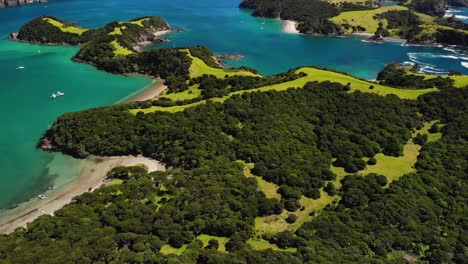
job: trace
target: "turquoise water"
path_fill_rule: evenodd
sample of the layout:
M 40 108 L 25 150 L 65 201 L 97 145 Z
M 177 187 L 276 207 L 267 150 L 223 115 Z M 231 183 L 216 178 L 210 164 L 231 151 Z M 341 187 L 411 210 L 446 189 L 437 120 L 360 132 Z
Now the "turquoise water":
M 144 15 L 161 15 L 175 27 L 184 28 L 184 32 L 171 34 L 168 38 L 173 41 L 165 46 L 206 45 L 217 53 L 232 53 L 246 56 L 245 60 L 228 62 L 233 66 L 243 65 L 255 68 L 266 74 L 278 73 L 297 66 L 314 65 L 332 68 L 365 78 L 373 79 L 386 63 L 392 61 L 422 64 L 427 72 L 442 73 L 454 68 L 466 74 L 468 70 L 460 64 L 468 59 L 450 50 L 424 47 L 402 47 L 400 43 L 379 44 L 362 42 L 360 38 L 332 38 L 285 34 L 281 32 L 282 22 L 252 17 L 248 12 L 237 8 L 238 0 L 200 0 L 196 1 L 178 0 L 131 0 L 111 0 L 103 1 L 85 0 L 51 1 L 46 4 L 37 4 L 0 10 L 0 118 L 2 122 L 0 133 L 0 209 L 4 209 L 42 193 L 51 184 L 61 185 L 78 176 L 86 163 L 62 155 L 43 152 L 35 149 L 35 145 L 42 134 L 57 116 L 65 112 L 112 104 L 147 85 L 151 81 L 142 77 L 122 77 L 101 72 L 88 65 L 75 63 L 69 60 L 78 49 L 74 47 L 48 47 L 12 42 L 5 39 L 10 31 L 17 31 L 22 24 L 39 15 L 54 15 L 75 22 L 84 27 L 99 27 L 113 20 L 125 20 Z M 48 96 L 58 89 L 66 94 L 53 102 Z M 25 70 L 17 70 L 17 66 L 24 66 Z

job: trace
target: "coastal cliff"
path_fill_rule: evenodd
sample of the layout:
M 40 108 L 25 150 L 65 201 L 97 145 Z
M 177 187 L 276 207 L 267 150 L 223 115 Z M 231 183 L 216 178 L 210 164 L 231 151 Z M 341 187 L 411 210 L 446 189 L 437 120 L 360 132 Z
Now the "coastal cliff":
M 0 0 L 0 8 L 8 7 L 12 7 L 22 5 L 39 2 L 44 3 L 48 1 L 46 0 Z

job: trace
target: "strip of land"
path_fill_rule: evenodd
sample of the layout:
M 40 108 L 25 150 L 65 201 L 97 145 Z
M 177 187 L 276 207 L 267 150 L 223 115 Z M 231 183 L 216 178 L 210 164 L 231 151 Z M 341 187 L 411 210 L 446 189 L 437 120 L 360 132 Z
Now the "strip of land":
M 85 171 L 77 180 L 68 185 L 49 192 L 45 195 L 48 197 L 44 200 L 34 199 L 8 212 L 8 216 L 3 217 L 0 222 L 0 234 L 8 234 L 14 231 L 16 228 L 25 226 L 39 217 L 46 214 L 53 215 L 54 212 L 60 209 L 67 204 L 73 201 L 73 198 L 90 191 L 94 190 L 102 185 L 111 183 L 106 180 L 107 172 L 113 168 L 120 166 L 129 166 L 142 165 L 146 166 L 149 172 L 161 170 L 166 170 L 158 161 L 140 156 L 136 157 L 132 156 L 125 156 L 123 157 L 96 157 L 90 158 L 96 165 L 90 170 Z

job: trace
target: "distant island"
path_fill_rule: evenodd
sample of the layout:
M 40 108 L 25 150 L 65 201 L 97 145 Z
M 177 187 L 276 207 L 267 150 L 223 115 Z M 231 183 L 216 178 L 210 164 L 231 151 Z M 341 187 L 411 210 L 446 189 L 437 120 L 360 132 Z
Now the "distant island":
M 273 1 L 265 0 L 244 0 L 239 7 L 252 10 L 254 16 L 274 18 L 285 20 L 295 21 L 298 31 L 305 34 L 339 36 L 358 34 L 368 36 L 370 41 L 380 41 L 396 39 L 405 39 L 407 44 L 428 45 L 453 45 L 468 46 L 468 26 L 452 17 L 444 17 L 447 1 L 433 0 L 427 1 L 419 0 L 404 2 L 399 2 L 399 5 L 389 6 L 381 6 L 375 1 L 358 2 L 309 0 L 311 1 L 293 0 Z M 451 1 L 451 3 L 466 6 L 466 1 Z
M 12 7 L 17 6 L 28 4 L 40 2 L 40 3 L 44 3 L 49 2 L 46 0 L 0 0 L 0 8 L 8 7 Z

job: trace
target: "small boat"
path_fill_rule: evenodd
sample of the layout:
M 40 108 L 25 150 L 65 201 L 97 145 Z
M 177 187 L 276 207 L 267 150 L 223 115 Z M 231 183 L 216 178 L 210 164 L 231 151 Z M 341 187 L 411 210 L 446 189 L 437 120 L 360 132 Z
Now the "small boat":
M 19 66 L 15 69 L 20 70 L 25 69 L 25 67 L 23 66 Z
M 56 186 L 50 186 L 49 185 L 48 190 L 55 190 L 56 188 Z
M 56 99 L 58 97 L 66 95 L 62 92 L 58 91 L 57 92 L 52 94 L 50 98 L 52 99 Z
M 45 200 L 46 199 L 45 195 L 41 194 L 42 195 L 38 195 L 38 198 L 42 200 Z

